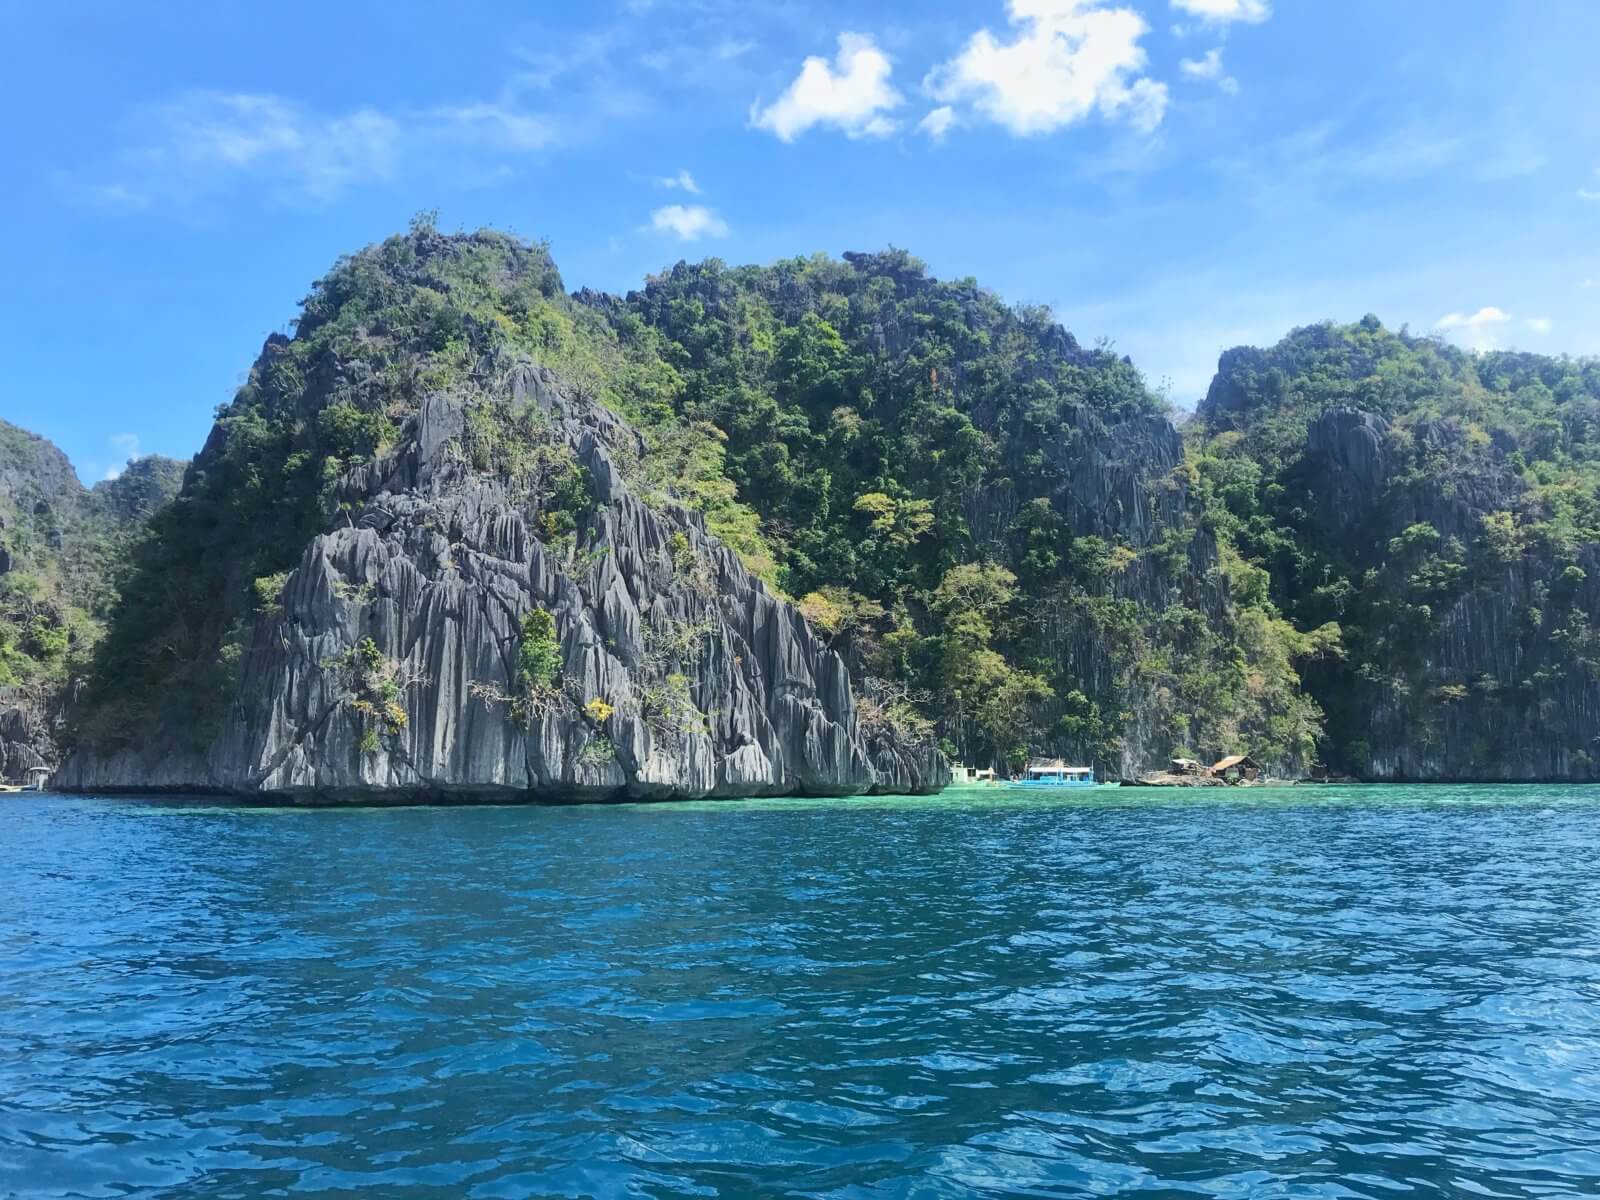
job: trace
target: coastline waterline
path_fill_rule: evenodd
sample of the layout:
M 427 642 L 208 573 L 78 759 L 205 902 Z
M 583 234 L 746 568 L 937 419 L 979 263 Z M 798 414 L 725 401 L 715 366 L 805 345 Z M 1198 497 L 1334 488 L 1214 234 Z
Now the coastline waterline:
M 370 1193 L 391 1196 L 782 1195 L 844 1197 L 1130 1194 L 1369 1196 L 1591 1194 L 1600 1182 L 1600 786 L 1430 785 L 1181 791 L 1104 788 L 1052 796 L 978 787 L 922 798 L 794 799 L 552 807 L 291 808 L 216 801 L 20 796 L 0 806 L 0 1196 L 153 1196 Z

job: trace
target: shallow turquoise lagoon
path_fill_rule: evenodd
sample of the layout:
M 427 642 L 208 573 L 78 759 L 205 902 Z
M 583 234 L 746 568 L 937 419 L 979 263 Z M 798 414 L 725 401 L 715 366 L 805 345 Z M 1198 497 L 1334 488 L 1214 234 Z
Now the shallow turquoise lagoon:
M 0 1196 L 157 1197 L 1001 1196 L 1571 1196 L 1600 1194 L 1600 788 L 1436 787 L 1157 792 L 1110 789 L 1055 796 L 983 790 L 927 798 L 569 807 L 329 810 L 33 796 L 0 799 Z

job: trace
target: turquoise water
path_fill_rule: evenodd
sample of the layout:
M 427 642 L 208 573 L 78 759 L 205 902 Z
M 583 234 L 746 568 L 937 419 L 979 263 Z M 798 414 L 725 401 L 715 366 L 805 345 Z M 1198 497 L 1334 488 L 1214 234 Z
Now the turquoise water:
M 1600 1193 L 1600 788 L 1443 788 L 1035 795 L 977 792 L 925 799 L 553 808 L 303 810 L 39 797 L 0 800 L 0 1196 L 235 1197 L 813 1196 L 849 1199 L 964 1196 L 1570 1196 Z

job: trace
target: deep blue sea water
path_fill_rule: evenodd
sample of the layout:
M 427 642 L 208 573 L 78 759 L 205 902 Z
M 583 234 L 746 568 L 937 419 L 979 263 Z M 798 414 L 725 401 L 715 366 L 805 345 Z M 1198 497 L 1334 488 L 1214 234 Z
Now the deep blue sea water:
M 0 799 L 0 1195 L 28 1197 L 424 1197 L 798 1196 L 839 1198 L 1132 1195 L 1366 1197 L 1600 1196 L 1600 788 L 1431 787 L 1005 797 L 992 791 L 935 798 L 556 808 L 305 810 L 36 796 Z

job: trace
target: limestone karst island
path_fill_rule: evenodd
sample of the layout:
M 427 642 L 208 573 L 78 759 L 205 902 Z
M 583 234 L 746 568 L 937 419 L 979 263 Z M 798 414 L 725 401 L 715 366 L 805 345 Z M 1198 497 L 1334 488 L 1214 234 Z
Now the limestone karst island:
M 0 112 L 6 113 L 0 296 L 0 1200 L 1562 1200 L 1600 1195 L 1600 0 L 638 0 L 220 4 L 0 3 Z
M 1010 306 L 972 280 L 940 281 L 904 251 L 793 258 L 763 268 L 681 263 L 624 296 L 568 290 L 545 246 L 493 231 L 442 234 L 428 218 L 331 266 L 284 334 L 273 334 L 190 464 L 148 458 L 87 491 L 51 444 L 4 426 L 0 754 L 8 780 L 79 791 L 197 791 L 319 801 L 644 799 L 939 791 L 957 769 L 1060 782 L 1040 761 L 1082 764 L 1091 778 L 1182 782 L 1183 763 L 1249 755 L 1250 776 L 1420 780 L 1600 780 L 1600 362 L 1511 353 L 1473 355 L 1364 320 L 1293 329 L 1275 347 L 1228 350 L 1198 411 L 1180 426 L 1127 358 L 1082 346 L 1042 310 Z

